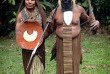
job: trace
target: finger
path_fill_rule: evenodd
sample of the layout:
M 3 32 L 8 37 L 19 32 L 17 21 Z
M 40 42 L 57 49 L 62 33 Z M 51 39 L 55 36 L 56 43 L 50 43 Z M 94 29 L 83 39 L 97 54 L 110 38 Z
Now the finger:
M 91 26 L 90 31 L 93 30 L 93 26 L 92 28 Z
M 94 29 L 96 25 L 93 25 L 90 29 L 90 30 L 94 30 Z
M 97 24 L 96 26 L 93 27 L 93 30 L 97 30 L 98 28 Z
M 90 26 L 92 26 L 96 23 L 94 21 Z
M 96 25 L 94 28 L 95 30 L 99 28 L 97 27 Z
M 50 19 L 48 19 L 47 22 L 52 22 L 52 20 Z

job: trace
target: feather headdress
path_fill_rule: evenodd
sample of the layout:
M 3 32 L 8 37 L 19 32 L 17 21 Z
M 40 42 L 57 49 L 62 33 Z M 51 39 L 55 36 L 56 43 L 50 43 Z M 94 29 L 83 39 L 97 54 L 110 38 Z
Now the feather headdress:
M 58 3 L 60 7 L 61 5 L 61 0 L 58 0 Z M 76 1 L 76 0 L 72 0 L 72 1 L 75 5 Z

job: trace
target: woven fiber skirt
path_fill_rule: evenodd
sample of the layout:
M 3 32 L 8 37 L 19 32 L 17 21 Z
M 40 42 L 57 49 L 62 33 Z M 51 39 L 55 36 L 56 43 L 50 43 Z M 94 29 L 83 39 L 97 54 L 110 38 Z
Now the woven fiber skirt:
M 30 58 L 32 51 L 30 50 L 22 49 L 22 53 L 23 63 L 25 74 L 45 74 L 45 69 L 44 71 L 45 67 L 45 49 L 44 45 L 43 45 L 39 47 L 34 57 L 32 63 L 31 61 L 31 65 L 28 71 L 26 71 L 26 68 Z

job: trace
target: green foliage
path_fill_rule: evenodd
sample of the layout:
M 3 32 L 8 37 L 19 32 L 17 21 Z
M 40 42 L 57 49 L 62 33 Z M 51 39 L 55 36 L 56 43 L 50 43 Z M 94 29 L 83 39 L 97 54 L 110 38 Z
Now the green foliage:
M 13 11 L 12 14 L 14 17 L 9 20 L 9 22 L 10 24 L 15 23 L 16 19 L 15 20 L 16 15 L 17 15 L 15 11 Z
M 16 35 L 14 31 L 13 31 L 7 36 L 11 39 L 15 39 L 16 37 Z
M 109 15 L 110 9 L 110 4 L 109 6 L 110 2 L 109 0 L 91 0 L 91 6 L 92 4 L 93 11 L 97 20 L 99 20 L 102 24 L 109 25 L 110 23 L 110 13 Z M 78 0 L 78 4 L 84 7 L 88 13 L 88 0 Z
M 78 5 L 80 5 L 84 7 L 88 7 L 88 1 L 87 0 L 83 2 L 84 3 L 78 2 Z
M 1 23 L 1 19 L 2 19 L 2 24 L 0 25 L 0 29 L 2 30 L 6 30 L 5 31 L 0 31 L 0 33 L 6 32 L 10 32 L 10 31 L 15 29 L 15 19 L 18 8 L 21 1 L 22 0 L 2 0 L 2 7 L 0 7 L 0 11 L 1 9 L 2 13 L 0 13 L 0 21 Z M 97 20 L 99 20 L 101 24 L 108 25 L 110 24 L 110 13 L 109 15 L 110 9 L 110 1 L 108 0 L 91 0 L 92 4 L 93 11 Z M 53 0 L 49 1 L 51 0 L 47 0 L 45 1 L 41 0 L 40 3 L 43 8 L 47 14 L 48 16 L 51 11 L 56 5 L 58 1 L 59 0 Z M 76 0 L 79 5 L 83 6 L 87 13 L 88 13 L 88 0 Z M 1 14 L 2 16 L 2 18 L 1 18 Z M 3 25 L 5 24 L 6 26 Z M 1 33 L 0 36 L 2 35 Z
M 110 9 L 109 8 L 110 8 L 110 5 L 109 4 L 110 4 L 110 1 L 109 0 L 93 0 L 94 1 L 93 3 L 95 8 L 95 11 L 98 11 L 96 12 L 98 18 L 99 18 L 99 20 L 101 20 L 102 23 L 104 23 L 106 25 L 110 24 L 110 14 L 109 13 L 110 12 Z M 98 15 L 98 14 L 100 14 Z M 98 8 L 97 7 L 98 7 Z M 100 15 L 100 16 L 99 16 Z
M 22 62 L 21 50 L 16 43 L 15 39 L 11 39 L 6 37 L 4 38 L 5 37 L 1 38 L 0 39 L 1 39 L 0 42 L 0 74 L 24 74 Z
M 1 3 L 8 2 L 10 4 L 15 5 L 15 0 L 3 0 L 3 2 Z
M 9 34 L 11 31 L 15 29 L 15 22 L 16 14 L 18 9 L 19 1 L 16 1 L 17 4 L 15 4 L 15 0 L 3 0 L 2 2 L 2 6 L 4 7 L 0 7 L 2 10 L 2 14 L 3 12 L 2 17 L 2 25 L 0 27 L 1 31 L 0 29 L 0 36 L 3 35 Z M 0 17 L 0 19 L 1 19 L 1 18 Z
M 6 16 L 10 15 L 10 12 L 13 17 L 9 20 L 9 24 L 11 24 L 15 23 L 16 19 L 15 20 L 16 16 L 16 12 L 14 10 L 12 11 L 5 12 L 7 13 L 5 14 Z
M 54 6 L 52 3 L 45 1 L 44 2 L 40 2 L 40 3 L 44 10 L 45 8 L 45 11 L 48 7 L 49 8 L 52 10 Z

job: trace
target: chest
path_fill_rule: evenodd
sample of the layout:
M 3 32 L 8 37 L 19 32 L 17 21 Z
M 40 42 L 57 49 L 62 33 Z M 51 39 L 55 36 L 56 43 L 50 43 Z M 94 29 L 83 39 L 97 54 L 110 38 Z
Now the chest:
M 39 22 L 42 26 L 42 20 L 41 22 L 42 19 L 38 9 L 36 7 L 33 12 L 33 13 L 30 12 L 24 7 L 21 12 L 21 24 L 28 20 L 29 19 Z
M 55 20 L 57 25 L 62 25 L 64 21 L 64 13 L 60 11 L 57 11 L 55 15 Z M 81 15 L 78 11 L 74 11 L 73 9 L 73 11 L 72 24 L 75 25 L 77 25 L 80 21 L 80 15 Z

